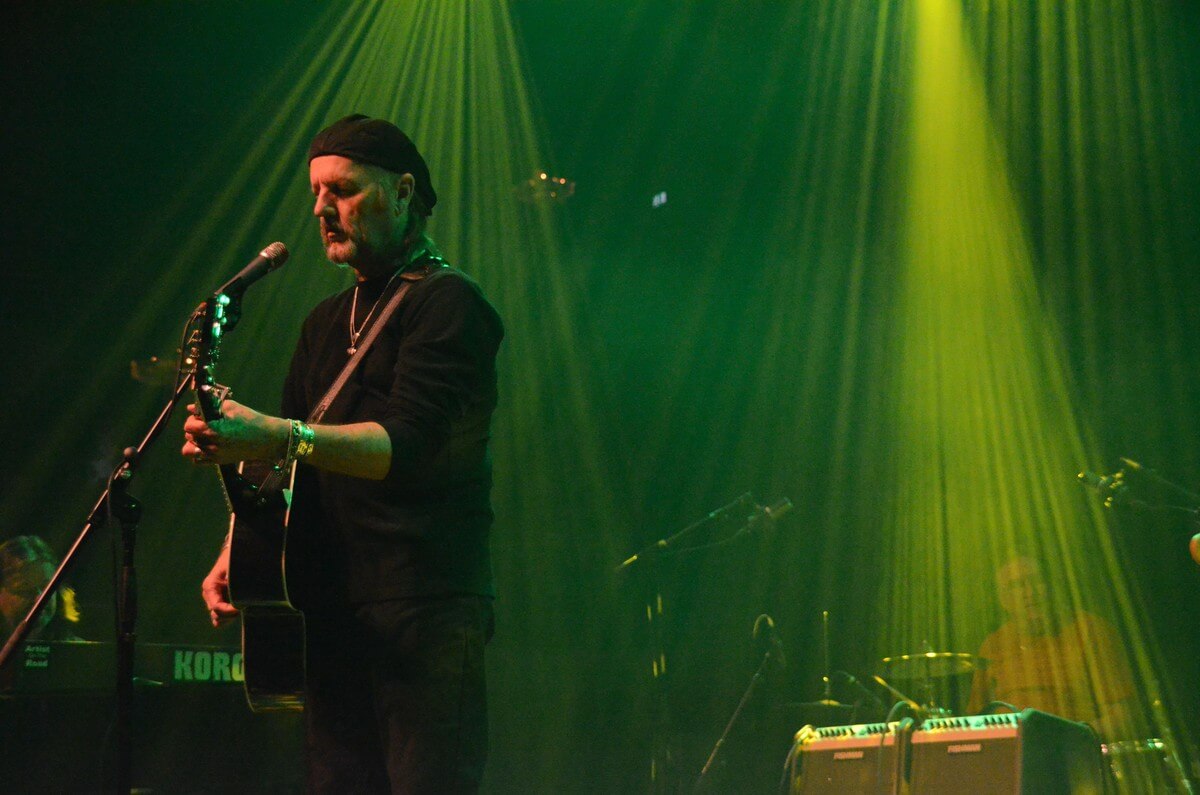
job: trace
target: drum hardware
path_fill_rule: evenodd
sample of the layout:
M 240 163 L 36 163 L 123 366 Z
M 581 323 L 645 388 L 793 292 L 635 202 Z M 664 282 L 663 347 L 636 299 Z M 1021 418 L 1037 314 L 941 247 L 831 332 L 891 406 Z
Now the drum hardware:
M 853 715 L 855 705 L 842 703 L 833 697 L 833 665 L 830 661 L 829 642 L 829 610 L 821 610 L 821 653 L 824 660 L 824 673 L 821 677 L 822 689 L 821 698 L 815 701 L 802 701 L 788 705 L 809 713 L 804 717 L 813 719 L 805 719 L 804 723 L 814 723 L 818 725 L 831 725 L 822 721 L 822 717 L 844 719 Z M 852 675 L 845 674 L 852 685 L 862 686 Z M 845 671 L 838 671 L 840 675 Z
M 987 661 L 972 654 L 951 652 L 939 652 L 928 648 L 926 652 L 885 657 L 881 661 L 881 667 L 888 680 L 879 675 L 874 678 L 877 682 L 899 699 L 914 702 L 926 717 L 943 717 L 955 714 L 956 708 L 961 712 L 965 706 L 965 696 L 969 691 L 969 682 L 958 680 L 973 675 L 977 669 L 986 667 Z M 915 686 L 919 697 L 911 698 L 887 680 Z
M 928 651 L 920 654 L 909 654 L 883 658 L 881 663 L 893 678 L 900 679 L 926 678 L 951 675 L 972 674 L 976 668 L 978 658 L 971 654 L 963 653 L 939 652 Z
M 829 630 L 829 610 L 822 610 L 822 638 L 824 673 L 822 677 L 824 692 L 823 698 L 817 703 L 832 706 L 842 706 L 839 702 L 833 699 L 832 689 Z
M 1110 741 L 1099 745 L 1107 767 L 1107 772 L 1114 790 L 1118 792 L 1160 791 L 1164 792 L 1193 793 L 1193 788 L 1186 775 L 1180 768 L 1176 758 L 1167 742 L 1159 738 Z
M 908 708 L 908 712 L 913 716 L 921 719 L 932 716 L 940 716 L 940 712 L 935 712 L 933 708 L 922 705 L 917 702 L 905 693 L 894 687 L 879 675 L 873 675 L 874 681 L 889 692 L 897 701 L 897 705 L 902 704 Z

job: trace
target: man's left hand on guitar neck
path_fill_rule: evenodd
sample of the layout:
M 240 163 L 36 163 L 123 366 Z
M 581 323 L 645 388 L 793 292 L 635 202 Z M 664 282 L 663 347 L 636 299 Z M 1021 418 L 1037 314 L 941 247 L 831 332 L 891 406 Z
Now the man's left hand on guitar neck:
M 291 430 L 291 421 L 258 412 L 231 399 L 221 402 L 221 417 L 209 423 L 197 415 L 194 403 L 188 406 L 190 415 L 184 423 L 185 441 L 181 451 L 184 457 L 198 464 L 231 464 L 244 460 L 275 462 L 285 458 Z M 320 469 L 378 481 L 386 476 L 391 466 L 392 453 L 391 440 L 383 426 L 375 422 L 362 422 L 346 425 L 312 425 L 315 436 L 312 452 L 304 461 Z
M 221 417 L 208 424 L 199 414 L 195 403 L 187 406 L 190 415 L 184 423 L 185 441 L 182 450 L 184 457 L 198 464 L 229 464 L 243 460 L 272 461 L 283 458 L 286 453 L 290 429 L 289 423 L 285 420 L 260 413 L 231 399 L 227 399 L 221 403 Z

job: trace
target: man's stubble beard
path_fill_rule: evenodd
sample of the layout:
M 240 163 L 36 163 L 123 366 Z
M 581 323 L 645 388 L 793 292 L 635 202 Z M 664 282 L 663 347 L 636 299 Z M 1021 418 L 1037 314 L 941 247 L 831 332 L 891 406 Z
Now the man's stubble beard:
M 348 240 L 336 243 L 325 243 L 324 247 L 327 260 L 341 270 L 347 270 L 352 268 L 352 264 L 357 258 L 358 246 L 351 241 Z M 340 253 L 334 253 L 337 249 Z
M 385 236 L 374 235 L 365 229 L 359 228 L 352 235 L 343 225 L 338 227 L 346 239 L 330 244 L 325 238 L 322 229 L 322 242 L 327 259 L 340 269 L 351 269 L 361 273 L 394 267 L 395 260 L 404 255 L 406 249 L 404 235 L 406 224 L 395 224 Z M 376 236 L 383 237 L 383 245 L 390 253 L 382 253 L 362 237 L 371 237 Z
M 360 270 L 360 266 L 369 265 L 381 259 L 372 247 L 352 237 L 347 237 L 346 239 L 335 243 L 325 243 L 324 246 L 327 259 L 340 269 L 349 269 Z

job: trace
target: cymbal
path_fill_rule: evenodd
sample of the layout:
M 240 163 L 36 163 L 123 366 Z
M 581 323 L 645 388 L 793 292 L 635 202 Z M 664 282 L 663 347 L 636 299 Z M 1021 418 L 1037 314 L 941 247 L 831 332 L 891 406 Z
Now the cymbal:
M 986 667 L 986 660 L 967 653 L 939 652 L 916 653 L 883 658 L 881 662 L 884 669 L 891 677 L 899 679 L 919 679 L 929 677 L 949 676 L 972 673 L 977 667 Z
M 823 720 L 825 716 L 848 716 L 855 710 L 854 705 L 839 703 L 835 701 L 821 700 L 806 702 L 788 702 L 776 703 L 773 707 L 776 711 L 792 715 L 800 715 L 805 716 L 805 722 L 811 722 Z

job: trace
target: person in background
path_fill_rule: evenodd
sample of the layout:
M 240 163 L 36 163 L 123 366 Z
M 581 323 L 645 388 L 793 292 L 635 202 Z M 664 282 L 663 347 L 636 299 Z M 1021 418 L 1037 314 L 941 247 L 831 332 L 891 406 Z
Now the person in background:
M 0 543 L 0 627 L 0 631 L 6 639 L 26 615 L 59 566 L 59 560 L 44 540 L 35 535 L 20 535 Z M 50 598 L 26 639 L 51 640 L 79 640 L 75 633 L 80 617 L 73 589 L 61 586 Z
M 988 662 L 976 668 L 970 701 L 972 714 L 981 711 L 989 702 L 1000 701 L 1019 709 L 1033 708 L 1069 719 L 1089 723 L 1103 739 L 1121 739 L 1135 736 L 1133 722 L 1133 681 L 1119 635 L 1108 621 L 1085 611 L 1063 609 L 1052 600 L 1040 565 L 1030 557 L 1014 556 L 997 569 L 995 579 L 999 603 L 1008 619 L 984 640 L 978 654 Z

